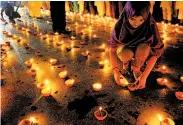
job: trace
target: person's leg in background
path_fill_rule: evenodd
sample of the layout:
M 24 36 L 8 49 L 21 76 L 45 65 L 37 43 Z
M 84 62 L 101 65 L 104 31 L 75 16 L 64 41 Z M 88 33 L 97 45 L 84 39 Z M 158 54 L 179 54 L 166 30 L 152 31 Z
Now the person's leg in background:
M 65 5 L 65 1 L 50 1 L 50 6 L 51 16 L 53 24 L 52 27 L 53 27 L 53 31 L 56 32 L 65 34 L 69 34 L 70 32 L 65 29 L 66 27 L 66 18 Z

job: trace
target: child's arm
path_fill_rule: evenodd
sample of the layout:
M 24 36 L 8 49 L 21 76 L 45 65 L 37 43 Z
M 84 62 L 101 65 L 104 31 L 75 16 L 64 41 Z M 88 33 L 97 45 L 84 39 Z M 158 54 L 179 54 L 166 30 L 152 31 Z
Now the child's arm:
M 120 85 L 120 78 L 121 74 L 119 68 L 119 66 L 116 53 L 116 46 L 115 48 L 111 47 L 110 46 L 110 51 L 109 52 L 111 67 L 112 65 L 112 70 L 114 74 L 114 76 L 116 83 Z
M 138 83 L 137 89 L 141 89 L 145 88 L 146 82 L 146 80 L 154 66 L 157 60 L 157 57 L 155 56 L 153 56 L 148 60 L 147 65 L 147 66 L 142 74 L 141 79 L 140 77 L 139 85 Z

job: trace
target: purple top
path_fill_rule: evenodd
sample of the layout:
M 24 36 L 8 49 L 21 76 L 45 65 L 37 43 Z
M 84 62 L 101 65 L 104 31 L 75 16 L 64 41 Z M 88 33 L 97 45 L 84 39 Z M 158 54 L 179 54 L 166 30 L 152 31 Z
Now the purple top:
M 151 55 L 156 55 L 154 56 L 160 57 L 163 51 L 164 44 L 163 43 L 160 37 L 158 29 L 156 23 L 154 19 L 149 11 L 150 6 L 150 2 L 146 1 L 140 2 L 133 1 L 133 2 L 128 1 L 125 6 L 124 9 L 113 30 L 112 35 L 110 42 L 110 46 L 113 47 L 117 47 L 117 46 L 122 44 L 123 45 L 131 47 L 135 47 L 140 43 L 146 43 L 151 47 L 152 51 Z M 145 20 L 143 24 L 137 28 L 133 28 L 129 23 L 128 19 L 136 15 L 141 15 L 144 19 Z

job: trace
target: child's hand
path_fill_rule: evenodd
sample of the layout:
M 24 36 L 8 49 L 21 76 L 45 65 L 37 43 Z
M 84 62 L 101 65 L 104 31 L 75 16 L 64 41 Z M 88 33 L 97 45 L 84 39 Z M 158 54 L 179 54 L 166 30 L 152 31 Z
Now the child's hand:
M 147 78 L 143 77 L 143 74 L 140 78 L 139 83 L 136 89 L 144 89 L 146 86 L 146 79 Z

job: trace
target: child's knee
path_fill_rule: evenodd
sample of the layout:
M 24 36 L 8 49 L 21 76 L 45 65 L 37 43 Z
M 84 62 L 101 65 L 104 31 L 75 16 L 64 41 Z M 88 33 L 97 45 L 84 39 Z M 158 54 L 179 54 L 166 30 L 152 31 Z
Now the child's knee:
M 132 59 L 134 55 L 133 51 L 129 49 L 125 49 L 123 50 L 122 50 L 121 54 L 118 56 L 120 56 L 120 60 L 124 62 L 126 62 L 132 60 Z
M 149 55 L 150 51 L 150 49 L 151 49 L 149 45 L 145 43 L 143 43 L 139 45 L 138 44 L 136 52 L 136 56 L 140 57 L 144 58 L 142 57 L 147 57 Z

